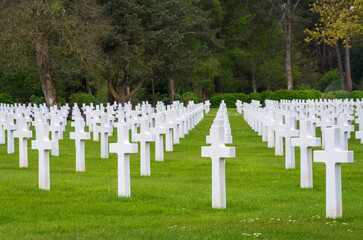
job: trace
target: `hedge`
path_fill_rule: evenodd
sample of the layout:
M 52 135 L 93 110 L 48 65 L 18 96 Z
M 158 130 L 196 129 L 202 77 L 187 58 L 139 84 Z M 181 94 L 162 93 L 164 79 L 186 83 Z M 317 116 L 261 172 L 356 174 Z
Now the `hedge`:
M 0 103 L 11 104 L 15 103 L 14 102 L 12 95 L 8 93 L 1 93 L 0 96 Z
M 278 90 L 274 92 L 268 91 L 257 93 L 251 93 L 247 95 L 243 93 L 218 93 L 211 96 L 210 101 L 212 106 L 218 106 L 223 99 L 228 107 L 235 107 L 236 100 L 241 100 L 242 102 L 246 102 L 250 103 L 252 99 L 253 100 L 257 100 L 262 102 L 263 104 L 266 99 L 274 100 L 278 101 L 282 99 L 287 100 L 300 99 L 304 100 L 313 99 L 346 99 L 344 98 L 353 99 L 363 99 L 363 91 L 356 91 L 352 92 L 342 91 L 333 91 L 325 93 L 315 90 Z

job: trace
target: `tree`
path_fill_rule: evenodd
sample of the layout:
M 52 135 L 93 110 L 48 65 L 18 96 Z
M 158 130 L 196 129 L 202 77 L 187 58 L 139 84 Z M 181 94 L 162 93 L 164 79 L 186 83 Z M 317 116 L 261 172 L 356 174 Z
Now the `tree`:
M 4 51 L 16 58 L 27 58 L 34 59 L 36 65 L 44 96 L 48 106 L 60 105 L 60 100 L 55 87 L 52 77 L 53 63 L 57 58 L 74 57 L 79 59 L 79 61 L 91 61 L 95 56 L 96 50 L 94 42 L 98 40 L 97 35 L 103 34 L 103 30 L 107 29 L 103 24 L 101 17 L 101 6 L 94 0 L 65 1 L 57 0 L 21 0 L 17 1 L 9 0 L 3 0 L 0 6 L 0 25 L 3 30 L 0 36 L 0 40 Z
M 306 29 L 305 32 L 309 35 L 306 39 L 307 42 L 316 39 L 320 42 L 325 42 L 331 46 L 335 47 L 336 51 L 341 82 L 341 88 L 344 90 L 352 91 L 352 85 L 350 65 L 350 52 L 349 54 L 350 42 L 353 37 L 363 32 L 362 20 L 363 10 L 363 0 L 343 0 L 339 1 L 335 0 L 318 0 L 310 6 L 312 6 L 311 11 L 319 15 L 319 22 L 315 24 L 315 29 L 313 30 Z M 345 47 L 345 81 L 344 78 L 344 71 L 340 53 L 339 42 L 342 40 Z
M 151 79 L 156 70 L 161 73 L 163 77 L 169 80 L 170 101 L 173 101 L 175 93 L 174 84 L 177 73 L 192 63 L 185 60 L 190 60 L 190 56 L 194 56 L 192 60 L 198 59 L 196 52 L 196 48 L 203 49 L 203 44 L 198 44 L 191 49 L 187 48 L 186 40 L 188 36 L 192 38 L 205 39 L 205 41 L 214 41 L 210 36 L 212 32 L 208 20 L 201 10 L 189 3 L 182 0 L 173 1 L 161 0 L 116 0 L 108 2 L 105 6 L 106 12 L 112 19 L 113 32 L 110 34 L 105 42 L 104 51 L 107 57 L 107 61 L 102 66 L 101 73 L 107 80 L 109 89 L 116 100 L 122 102 L 128 101 L 143 85 L 147 81 Z

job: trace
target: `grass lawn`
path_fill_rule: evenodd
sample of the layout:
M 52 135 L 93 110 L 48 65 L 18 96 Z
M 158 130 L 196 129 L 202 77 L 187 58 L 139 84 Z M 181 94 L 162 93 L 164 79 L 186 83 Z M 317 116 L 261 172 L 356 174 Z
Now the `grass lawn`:
M 300 189 L 299 152 L 296 151 L 296 169 L 285 170 L 284 157 L 274 156 L 274 149 L 270 149 L 234 109 L 228 109 L 233 138 L 233 144 L 236 148 L 236 159 L 226 159 L 227 210 L 211 209 L 211 159 L 201 158 L 201 146 L 205 146 L 205 139 L 217 111 L 213 108 L 200 124 L 174 147 L 174 152 L 165 153 L 165 162 L 155 162 L 152 144 L 150 177 L 140 176 L 140 163 L 138 154 L 131 154 L 131 198 L 117 198 L 117 154 L 110 154 L 110 159 L 100 159 L 100 144 L 90 140 L 86 142 L 86 173 L 75 172 L 75 152 L 74 141 L 69 139 L 70 123 L 60 145 L 60 157 L 50 157 L 50 171 L 51 191 L 38 190 L 38 152 L 29 148 L 29 168 L 19 170 L 17 142 L 15 154 L 7 155 L 5 145 L 0 145 L 0 239 L 251 239 L 255 238 L 266 239 L 363 239 L 363 145 L 353 138 L 349 142 L 349 149 L 354 151 L 354 163 L 342 165 L 343 207 L 343 218 L 335 220 L 325 218 L 325 164 L 313 162 L 314 189 Z M 116 132 L 109 142 L 116 142 Z

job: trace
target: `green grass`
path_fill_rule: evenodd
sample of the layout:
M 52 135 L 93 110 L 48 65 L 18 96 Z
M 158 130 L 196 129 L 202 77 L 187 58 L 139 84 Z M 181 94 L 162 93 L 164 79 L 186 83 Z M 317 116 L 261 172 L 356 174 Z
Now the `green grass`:
M 205 140 L 217 109 L 212 109 L 198 126 L 177 145 L 174 145 L 174 152 L 165 153 L 165 162 L 155 162 L 153 150 L 151 157 L 151 177 L 140 176 L 139 154 L 131 154 L 131 198 L 117 198 L 117 162 L 115 154 L 111 154 L 109 159 L 100 159 L 100 147 L 98 142 L 86 141 L 86 173 L 75 172 L 75 154 L 74 141 L 69 139 L 70 123 L 60 145 L 60 157 L 50 157 L 51 191 L 38 190 L 38 155 L 36 151 L 29 149 L 29 169 L 18 169 L 18 151 L 10 156 L 6 152 L 6 145 L 0 145 L 0 239 L 246 239 L 257 238 L 253 233 L 262 233 L 258 238 L 264 239 L 363 239 L 363 145 L 353 138 L 350 141 L 350 149 L 354 151 L 355 163 L 342 165 L 343 203 L 343 218 L 335 220 L 325 218 L 325 164 L 313 162 L 314 180 L 314 189 L 300 189 L 299 155 L 296 151 L 296 169 L 285 170 L 284 157 L 274 156 L 274 149 L 269 149 L 234 109 L 229 110 L 230 123 L 237 157 L 226 161 L 227 210 L 211 209 L 211 159 L 201 158 L 201 146 L 206 145 Z M 116 132 L 109 142 L 116 142 Z

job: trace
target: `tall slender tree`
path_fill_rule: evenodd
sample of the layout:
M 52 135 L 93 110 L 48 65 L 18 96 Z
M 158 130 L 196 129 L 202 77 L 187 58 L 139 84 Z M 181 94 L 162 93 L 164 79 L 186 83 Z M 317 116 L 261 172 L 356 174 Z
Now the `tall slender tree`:
M 336 49 L 337 60 L 340 74 L 341 83 L 341 87 L 343 90 L 352 91 L 352 85 L 350 63 L 350 42 L 354 36 L 363 32 L 362 18 L 363 14 L 363 0 L 343 0 L 339 1 L 333 0 L 318 0 L 312 4 L 311 12 L 312 11 L 319 15 L 319 22 L 315 24 L 315 29 L 311 30 L 307 29 L 304 31 L 309 35 L 306 39 L 309 43 L 312 39 L 316 39 L 321 42 L 325 42 Z M 344 76 L 344 71 L 339 44 L 341 40 L 345 46 L 345 79 Z
M 48 106 L 60 105 L 60 100 L 53 82 L 52 75 L 52 61 L 61 55 L 67 55 L 66 52 L 70 52 L 81 61 L 94 58 L 93 54 L 97 52 L 94 42 L 97 41 L 96 35 L 106 29 L 101 18 L 101 6 L 94 0 L 65 1 L 57 0 L 21 0 L 17 1 L 7 0 L 2 0 L 0 8 L 0 28 L 4 30 L 0 34 L 0 39 L 3 50 L 9 53 L 15 58 L 34 58 L 36 64 L 44 96 Z

